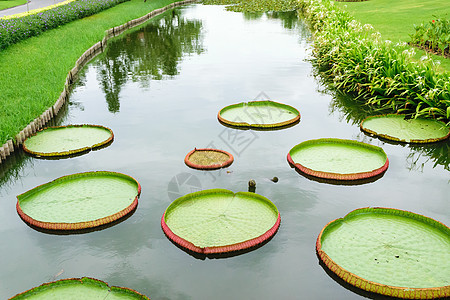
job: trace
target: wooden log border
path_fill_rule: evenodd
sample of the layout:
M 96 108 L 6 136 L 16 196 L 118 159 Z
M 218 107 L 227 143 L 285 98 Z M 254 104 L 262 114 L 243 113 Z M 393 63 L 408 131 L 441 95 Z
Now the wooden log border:
M 108 40 L 117 36 L 129 29 L 141 25 L 153 17 L 173 8 L 196 2 L 198 0 L 185 0 L 181 1 L 178 1 L 161 8 L 154 10 L 143 16 L 116 27 L 106 30 L 104 38 L 85 51 L 76 62 L 74 67 L 68 72 L 63 90 L 53 106 L 44 111 L 41 115 L 32 121 L 12 139 L 9 140 L 0 147 L 0 164 L 6 160 L 16 149 L 20 148 L 26 138 L 30 137 L 32 135 L 37 131 L 45 127 L 48 122 L 56 116 L 68 99 L 70 88 L 75 81 L 78 73 L 84 65 L 85 65 L 93 58 L 104 51 L 106 49 Z

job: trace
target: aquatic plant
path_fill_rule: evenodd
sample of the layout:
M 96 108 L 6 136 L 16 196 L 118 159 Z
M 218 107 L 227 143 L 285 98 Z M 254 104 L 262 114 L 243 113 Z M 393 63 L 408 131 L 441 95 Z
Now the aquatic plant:
M 202 4 L 211 5 L 229 5 L 225 8 L 230 11 L 241 12 L 253 12 L 282 11 L 290 11 L 298 9 L 298 0 L 204 0 Z
M 357 21 L 348 13 L 334 6 L 334 2 L 327 0 L 300 0 L 300 8 L 314 32 L 313 62 L 322 71 L 322 75 L 332 80 L 334 87 L 353 94 L 357 102 L 364 105 L 371 106 L 378 110 L 384 110 L 388 108 L 392 111 L 409 115 L 413 117 L 424 117 L 440 119 L 448 122 L 450 118 L 450 90 L 449 73 L 439 73 L 437 69 L 437 63 L 425 55 L 420 61 L 413 60 L 414 50 L 405 43 L 394 43 L 382 40 L 380 33 L 375 31 L 371 25 L 367 24 L 363 25 Z
M 79 0 L 35 14 L 19 18 L 7 19 L 0 19 L 0 50 L 30 37 L 39 35 L 44 32 L 75 20 L 90 16 L 118 4 L 130 0 Z

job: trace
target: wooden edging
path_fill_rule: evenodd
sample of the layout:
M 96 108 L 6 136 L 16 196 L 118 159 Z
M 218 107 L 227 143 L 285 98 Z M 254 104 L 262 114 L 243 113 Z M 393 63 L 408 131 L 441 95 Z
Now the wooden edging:
M 153 17 L 158 15 L 170 9 L 187 4 L 196 2 L 198 0 L 182 0 L 184 1 L 175 2 L 161 8 L 154 10 L 143 16 L 105 31 L 105 35 L 103 39 L 96 43 L 82 54 L 76 62 L 74 67 L 70 70 L 66 78 L 63 90 L 53 106 L 44 111 L 41 115 L 32 121 L 21 131 L 14 138 L 9 140 L 0 147 L 0 164 L 7 159 L 7 157 L 22 145 L 24 140 L 34 134 L 41 129 L 52 119 L 56 116 L 68 99 L 69 95 L 69 90 L 71 86 L 75 81 L 76 76 L 81 69 L 85 65 L 93 58 L 97 55 L 103 52 L 107 45 L 108 40 L 121 34 L 128 29 L 141 25 Z

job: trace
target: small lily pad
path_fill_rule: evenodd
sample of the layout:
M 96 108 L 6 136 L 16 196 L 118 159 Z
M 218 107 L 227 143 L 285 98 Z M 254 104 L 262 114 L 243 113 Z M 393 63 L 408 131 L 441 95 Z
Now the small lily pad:
M 191 151 L 186 155 L 185 160 L 186 165 L 193 168 L 197 169 L 210 170 L 222 168 L 226 167 L 232 164 L 234 160 L 233 156 L 229 153 L 223 150 L 206 148 L 204 149 L 196 149 Z
M 410 212 L 396 209 L 384 208 L 361 208 L 351 212 L 344 217 L 328 223 L 319 234 L 316 245 L 316 249 L 319 257 L 326 266 L 339 277 L 350 284 L 367 291 L 395 297 L 411 299 L 427 299 L 444 298 L 450 296 L 450 269 L 448 265 L 450 258 L 450 230 L 446 225 L 427 217 Z
M 69 156 L 75 154 L 92 150 L 111 143 L 114 137 L 112 130 L 106 127 L 98 125 L 70 125 L 66 126 L 49 127 L 37 132 L 36 134 L 26 139 L 23 144 L 24 151 L 33 155 L 41 157 L 52 157 Z
M 388 167 L 389 163 L 388 159 L 384 151 L 379 147 L 352 140 L 348 140 L 331 138 L 325 138 L 323 139 L 311 140 L 303 142 L 295 146 L 289 151 L 287 159 L 291 166 L 303 173 L 311 176 L 325 179 L 338 180 L 358 180 L 365 179 L 377 176 L 385 172 Z
M 139 183 L 131 177 L 123 174 L 103 171 L 68 175 L 37 187 L 17 196 L 17 211 L 24 221 L 36 227 L 53 230 L 78 230 L 100 226 L 117 220 L 132 212 L 137 206 L 141 188 Z
M 219 121 L 227 125 L 235 127 L 247 128 L 274 129 L 284 127 L 295 124 L 300 121 L 300 114 L 298 110 L 288 105 L 272 101 L 264 100 L 266 101 L 253 101 L 246 103 L 244 102 L 227 106 L 221 110 L 218 115 Z
M 15 300 L 24 299 L 44 299 L 46 300 L 59 299 L 114 299 L 118 300 L 123 299 L 150 299 L 134 290 L 127 288 L 111 286 L 104 282 L 93 278 L 84 277 L 82 278 L 77 278 L 65 279 L 52 282 L 46 283 L 10 298 Z
M 275 205 L 268 199 L 255 193 L 243 192 L 235 193 L 222 189 L 212 189 L 191 193 L 176 199 L 166 210 L 161 220 L 162 228 L 168 238 L 178 245 L 191 251 L 205 255 L 238 251 L 251 248 L 263 243 L 272 237 L 276 232 L 280 223 L 280 215 Z
M 431 119 L 408 119 L 403 115 L 389 114 L 385 115 L 372 116 L 363 120 L 360 125 L 361 130 L 379 137 L 395 141 L 410 143 L 427 143 L 436 142 L 447 139 L 450 135 L 450 128 L 443 122 Z

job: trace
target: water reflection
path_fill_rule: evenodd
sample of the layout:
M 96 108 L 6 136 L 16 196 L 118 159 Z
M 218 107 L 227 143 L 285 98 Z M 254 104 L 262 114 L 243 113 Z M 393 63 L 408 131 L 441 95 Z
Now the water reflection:
M 32 162 L 31 158 L 24 154 L 24 152 L 20 150 L 21 151 L 16 151 L 8 157 L 8 159 L 0 164 L 0 188 L 1 186 L 0 196 L 4 190 L 8 188 L 9 185 L 14 183 L 17 180 L 24 176 L 23 172 Z
M 178 65 L 184 55 L 189 54 L 200 54 L 204 51 L 201 32 L 202 22 L 198 20 L 186 20 L 179 9 L 176 9 L 151 22 L 147 25 L 109 42 L 106 52 L 96 61 L 95 65 L 98 69 L 98 79 L 105 94 L 108 105 L 108 110 L 113 113 L 119 112 L 120 106 L 120 92 L 127 81 L 138 82 L 141 87 L 148 88 L 151 80 L 160 80 L 166 78 L 171 78 L 179 73 Z
M 305 23 L 299 21 L 299 16 L 297 11 L 293 11 L 281 12 L 272 11 L 270 12 L 244 12 L 242 13 L 245 20 L 250 20 L 248 21 L 257 20 L 263 18 L 264 16 L 268 19 L 273 19 L 280 20 L 282 27 L 286 29 L 291 30 L 298 28 L 304 29 Z M 309 34 L 309 30 L 300 30 L 304 34 Z
M 202 44 L 202 55 L 175 59 L 176 71 L 164 65 L 166 61 L 189 53 L 169 55 L 170 47 L 139 40 L 138 33 L 165 26 L 163 19 L 173 17 L 165 15 L 154 23 L 130 33 L 133 38 L 122 37 L 110 42 L 109 50 L 83 68 L 79 81 L 70 97 L 67 118 L 62 122 L 101 124 L 113 129 L 117 138 L 109 148 L 65 160 L 49 161 L 23 156 L 23 167 L 2 175 L 0 221 L 1 237 L 4 242 L 1 247 L 0 298 L 5 299 L 53 278 L 90 276 L 114 285 L 130 287 L 154 299 L 288 299 L 300 294 L 306 299 L 361 299 L 360 295 L 335 284 L 318 264 L 314 249 L 318 233 L 329 222 L 357 208 L 371 206 L 393 207 L 413 211 L 448 223 L 448 196 L 447 171 L 425 167 L 423 172 L 410 172 L 403 166 L 407 155 L 415 151 L 407 145 L 397 146 L 384 144 L 392 164 L 382 179 L 369 184 L 346 186 L 324 184 L 309 180 L 298 174 L 287 165 L 286 154 L 295 144 L 308 139 L 331 136 L 382 144 L 379 140 L 364 135 L 356 125 L 339 120 L 346 110 L 335 109 L 333 115 L 327 111 L 334 95 L 316 93 L 317 83 L 311 75 L 311 65 L 305 61 L 308 43 L 305 38 L 310 35 L 301 20 L 294 30 L 284 28 L 284 21 L 272 19 L 265 15 L 258 20 L 247 20 L 239 13 L 224 11 L 223 7 L 192 5 L 181 10 L 188 20 L 203 20 L 197 43 L 191 38 L 190 46 Z M 271 200 L 281 213 L 280 230 L 269 243 L 251 252 L 224 259 L 197 260 L 176 247 L 165 237 L 160 225 L 161 216 L 172 200 L 168 184 L 174 176 L 187 172 L 198 178 L 203 189 L 224 188 L 237 192 L 247 190 L 249 178 L 257 182 L 256 192 Z M 84 234 L 57 235 L 44 234 L 28 227 L 15 211 L 16 195 L 58 177 L 75 172 L 106 170 L 121 172 L 134 177 L 143 185 L 136 212 L 129 218 L 114 226 Z M 301 124 L 279 131 L 243 131 L 223 127 L 217 120 L 217 111 L 230 104 L 252 98 L 261 91 L 299 109 L 302 114 Z M 182 158 L 195 147 L 208 145 L 223 149 L 233 149 L 236 160 L 229 169 L 206 172 L 188 169 Z M 108 77 L 107 87 L 118 95 L 112 109 L 118 112 L 114 114 L 105 105 L 105 86 L 102 81 L 105 74 L 111 76 L 114 59 L 116 71 L 125 83 L 114 86 L 113 77 Z M 119 50 L 128 43 L 144 44 L 161 50 L 147 48 Z M 247 133 L 250 143 L 239 144 L 237 138 Z M 276 184 L 269 179 L 275 176 L 280 179 Z M 128 59 L 125 50 L 136 56 Z M 166 37 L 167 44 L 175 38 Z M 105 61 L 109 62 L 108 66 L 100 66 Z M 156 81 L 157 77 L 170 80 Z
M 268 19 L 277 19 L 281 20 L 281 22 L 282 26 L 286 29 L 290 29 L 291 30 L 303 25 L 303 24 L 299 22 L 299 18 L 297 13 L 296 11 L 286 12 L 278 12 L 272 11 L 274 12 L 267 12 L 266 15 Z M 303 32 L 308 32 L 308 30 L 303 30 Z
M 422 145 L 409 145 L 409 147 L 412 151 L 407 158 L 407 165 L 410 170 L 418 170 L 423 171 L 424 166 L 429 163 L 432 163 L 434 168 L 439 165 L 443 166 L 445 170 L 450 171 L 450 141 L 449 140 L 434 144 Z

